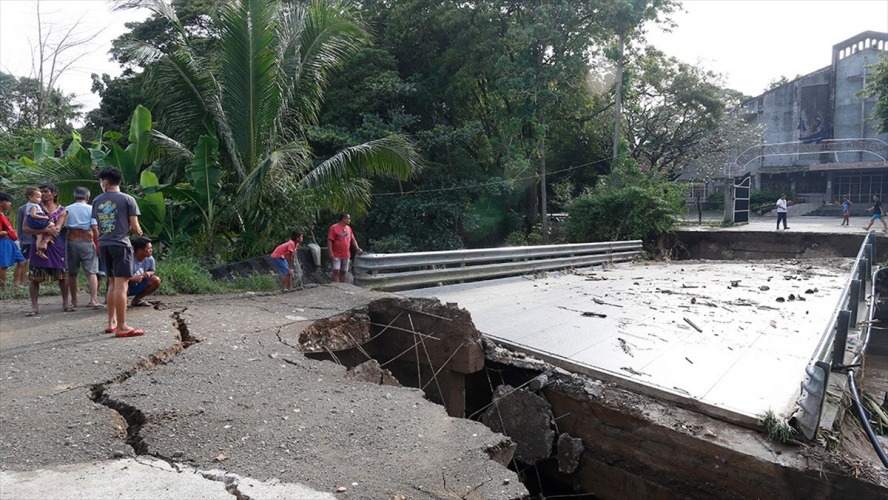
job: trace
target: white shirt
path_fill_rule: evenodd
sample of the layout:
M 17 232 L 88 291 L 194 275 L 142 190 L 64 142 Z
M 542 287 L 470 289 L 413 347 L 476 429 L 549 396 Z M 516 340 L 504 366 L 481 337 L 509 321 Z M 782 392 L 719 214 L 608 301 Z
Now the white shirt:
M 786 200 L 785 200 L 781 198 L 777 200 L 776 204 L 777 208 L 777 213 L 785 213 L 787 210 L 787 205 Z

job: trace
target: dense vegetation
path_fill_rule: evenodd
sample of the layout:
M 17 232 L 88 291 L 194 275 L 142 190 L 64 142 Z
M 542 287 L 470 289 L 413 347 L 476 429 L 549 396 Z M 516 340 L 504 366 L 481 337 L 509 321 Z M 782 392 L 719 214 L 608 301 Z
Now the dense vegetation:
M 68 97 L 49 88 L 40 127 L 31 120 L 30 80 L 0 74 L 0 182 L 17 196 L 25 184 L 48 180 L 59 185 L 63 204 L 77 184 L 99 191 L 93 173 L 103 165 L 119 165 L 125 173 L 125 191 L 137 196 L 148 232 L 171 255 L 197 255 L 208 262 L 255 256 L 269 251 L 295 227 L 322 245 L 334 212 L 350 211 L 364 250 L 381 252 L 447 249 L 521 243 L 638 238 L 648 241 L 670 231 L 684 204 L 677 177 L 690 172 L 700 181 L 721 170 L 725 154 L 751 134 L 734 110 L 742 96 L 722 86 L 718 75 L 667 57 L 644 43 L 644 25 L 668 22 L 677 0 L 581 0 L 446 2 L 437 1 L 251 0 L 125 0 L 119 7 L 146 6 L 154 13 L 146 22 L 127 24 L 128 32 L 114 42 L 113 57 L 125 70 L 121 76 L 93 75 L 93 89 L 102 97 L 101 106 L 81 116 Z M 543 213 L 568 212 L 565 230 L 547 230 Z M 621 102 L 619 156 L 613 153 L 616 96 Z M 87 123 L 72 134 L 72 124 L 80 115 Z

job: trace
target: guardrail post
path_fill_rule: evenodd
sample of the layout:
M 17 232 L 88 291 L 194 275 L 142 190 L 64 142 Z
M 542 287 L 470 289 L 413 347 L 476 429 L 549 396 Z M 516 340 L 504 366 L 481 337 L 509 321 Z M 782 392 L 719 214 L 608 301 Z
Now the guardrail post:
M 848 308 L 850 312 L 850 325 L 856 326 L 858 313 L 860 302 L 860 294 L 862 283 L 859 279 L 853 279 L 849 288 L 849 293 Z
M 861 258 L 858 264 L 858 279 L 865 285 L 868 281 L 868 264 L 869 258 Z
M 850 318 L 850 311 L 846 310 L 841 310 L 838 314 L 836 325 L 836 330 L 833 345 L 832 370 L 844 366 L 844 362 Z
M 874 249 L 874 245 L 872 240 L 865 245 L 865 254 L 869 263 L 867 271 L 867 278 L 869 279 L 871 275 L 872 271 L 872 265 L 876 262 Z

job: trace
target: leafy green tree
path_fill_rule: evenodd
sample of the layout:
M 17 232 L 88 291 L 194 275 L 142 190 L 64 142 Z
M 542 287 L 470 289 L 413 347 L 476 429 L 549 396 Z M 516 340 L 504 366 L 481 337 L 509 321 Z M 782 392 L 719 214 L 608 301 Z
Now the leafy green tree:
M 22 76 L 18 78 L 12 75 L 0 72 L 0 132 L 7 134 L 15 134 L 29 130 L 45 130 L 51 135 L 68 135 L 73 129 L 72 123 L 79 115 L 79 105 L 75 104 L 73 94 L 66 95 L 57 90 L 40 89 L 39 80 Z
M 92 73 L 92 92 L 98 94 L 101 99 L 99 107 L 90 111 L 86 115 L 86 130 L 82 131 L 85 135 L 92 135 L 88 132 L 99 133 L 103 131 L 118 131 L 127 129 L 134 109 L 139 105 L 145 103 L 146 99 L 143 92 L 144 82 L 144 76 L 140 73 L 136 73 L 127 68 L 119 77 L 112 78 L 107 74 L 98 75 Z
M 381 174 L 406 179 L 417 169 L 420 160 L 404 137 L 392 136 L 347 148 L 317 163 L 307 140 L 307 129 L 317 121 L 330 73 L 369 39 L 353 6 L 349 2 L 316 0 L 294 6 L 266 0 L 233 0 L 220 4 L 216 28 L 219 38 L 214 51 L 202 54 L 193 34 L 185 29 L 173 8 L 161 0 L 125 2 L 125 6 L 146 7 L 172 25 L 174 40 L 164 48 L 136 42 L 124 50 L 135 63 L 150 64 L 146 69 L 153 103 L 162 108 L 162 126 L 168 136 L 160 138 L 168 148 L 187 149 L 183 144 L 195 144 L 199 136 L 210 132 L 218 136 L 225 194 L 237 202 L 234 208 L 241 235 L 240 243 L 246 246 L 296 197 L 306 197 L 336 209 L 363 211 L 371 200 L 367 177 Z
M 675 179 L 692 166 L 705 167 L 707 174 L 704 178 L 723 169 L 728 152 L 756 134 L 753 127 L 746 127 L 739 113 L 728 111 L 739 107 L 740 94 L 722 88 L 717 74 L 683 63 L 649 47 L 646 52 L 634 60 L 627 68 L 629 73 L 624 121 L 630 156 L 639 164 L 658 172 L 669 179 Z
M 873 71 L 868 76 L 867 85 L 861 92 L 862 96 L 868 98 L 875 98 L 876 102 L 872 114 L 869 119 L 872 122 L 879 133 L 888 133 L 888 56 L 883 53 L 879 61 L 875 64 L 867 66 L 868 71 Z

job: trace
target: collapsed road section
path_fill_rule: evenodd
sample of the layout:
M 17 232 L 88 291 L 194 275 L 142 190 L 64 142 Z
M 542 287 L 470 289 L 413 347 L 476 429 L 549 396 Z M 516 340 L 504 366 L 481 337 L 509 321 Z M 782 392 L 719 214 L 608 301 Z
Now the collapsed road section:
M 826 452 L 820 445 L 797 442 L 783 444 L 769 440 L 762 430 L 732 423 L 683 406 L 564 370 L 483 340 L 465 310 L 430 299 L 389 298 L 315 323 L 299 331 L 296 347 L 310 357 L 329 360 L 349 366 L 349 373 L 364 373 L 374 383 L 393 384 L 402 383 L 423 389 L 428 399 L 444 404 L 452 416 L 464 415 L 510 437 L 518 445 L 510 464 L 532 491 L 544 497 L 560 494 L 588 493 L 598 498 L 646 498 L 677 497 L 757 498 L 767 492 L 778 497 L 874 498 L 885 493 L 888 475 L 857 455 L 853 445 L 858 438 L 852 430 L 842 438 L 843 447 Z

